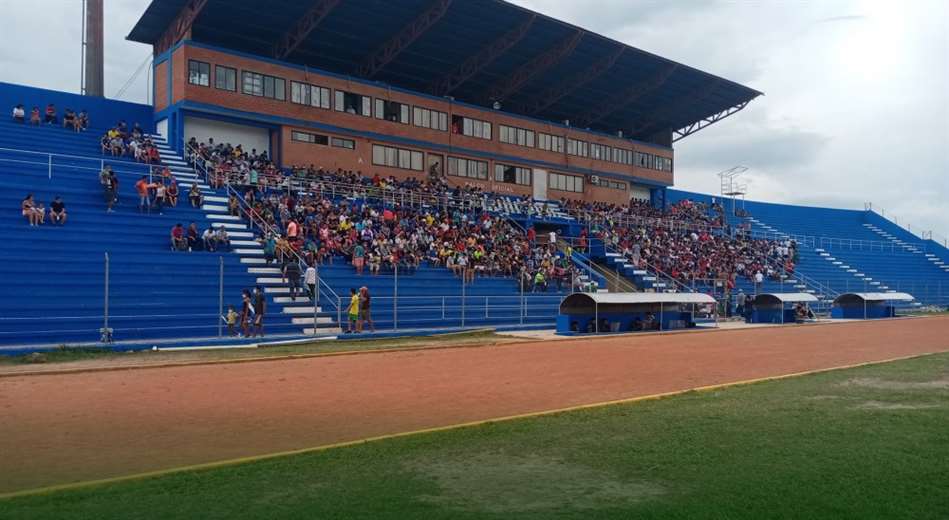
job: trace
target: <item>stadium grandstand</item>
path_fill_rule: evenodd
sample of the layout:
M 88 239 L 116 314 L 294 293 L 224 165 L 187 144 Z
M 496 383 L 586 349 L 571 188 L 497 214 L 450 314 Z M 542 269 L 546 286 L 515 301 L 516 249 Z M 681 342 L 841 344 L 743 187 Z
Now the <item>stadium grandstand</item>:
M 0 303 L 0 348 L 108 342 L 132 349 L 163 342 L 229 343 L 364 331 L 493 327 L 513 329 L 553 326 L 562 297 L 572 292 L 703 292 L 718 299 L 721 316 L 731 316 L 743 294 L 797 292 L 816 296 L 815 310 L 827 316 L 834 298 L 850 292 L 912 293 L 915 307 L 949 305 L 949 249 L 905 230 L 871 210 L 841 210 L 735 200 L 736 193 L 700 194 L 674 189 L 674 143 L 739 112 L 761 92 L 501 0 L 334 0 L 253 2 L 249 0 L 153 0 L 127 38 L 154 47 L 152 103 L 145 105 L 0 83 L 0 99 L 15 115 L 0 121 L 0 184 L 3 188 L 5 296 Z

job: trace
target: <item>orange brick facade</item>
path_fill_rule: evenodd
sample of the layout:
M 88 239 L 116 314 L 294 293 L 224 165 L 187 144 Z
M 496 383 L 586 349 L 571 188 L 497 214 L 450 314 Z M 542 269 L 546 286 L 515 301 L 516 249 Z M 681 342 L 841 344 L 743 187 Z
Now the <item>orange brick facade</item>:
M 155 67 L 155 111 L 167 108 L 167 62 L 172 64 L 172 103 L 197 103 L 281 119 L 280 129 L 272 138 L 272 151 L 284 166 L 311 164 L 321 168 L 360 171 L 366 174 L 392 175 L 398 178 L 425 177 L 428 166 L 437 159 L 444 170 L 447 156 L 488 162 L 488 180 L 448 176 L 448 181 L 459 184 L 474 184 L 493 191 L 521 195 L 531 195 L 533 187 L 494 181 L 495 163 L 584 177 L 583 193 L 563 192 L 548 187 L 548 198 L 580 198 L 621 203 L 628 202 L 632 191 L 597 186 L 590 182 L 591 176 L 597 175 L 612 181 L 627 181 L 643 187 L 670 186 L 673 182 L 673 173 L 567 154 L 500 142 L 500 124 L 533 131 L 536 145 L 541 133 L 584 141 L 671 159 L 674 151 L 666 148 L 585 131 L 456 103 L 449 99 L 418 95 L 333 75 L 312 72 L 295 67 L 184 43 L 173 51 L 170 58 Z M 448 132 L 414 126 L 411 120 L 406 124 L 334 110 L 334 95 L 337 90 L 448 113 Z M 425 153 L 423 171 L 387 167 L 372 164 L 374 143 Z M 282 101 L 241 93 L 241 75 L 242 70 L 285 79 L 286 100 Z M 332 89 L 329 110 L 291 102 L 291 80 Z M 492 140 L 487 140 L 451 132 L 452 116 L 458 115 L 492 123 Z M 345 138 L 355 141 L 355 150 L 295 141 L 290 137 L 293 131 Z M 188 82 L 189 59 L 210 64 L 210 86 L 193 85 Z M 237 92 L 215 88 L 215 65 L 236 69 Z M 332 125 L 333 131 L 311 125 Z M 386 138 L 370 138 L 367 133 L 378 134 Z

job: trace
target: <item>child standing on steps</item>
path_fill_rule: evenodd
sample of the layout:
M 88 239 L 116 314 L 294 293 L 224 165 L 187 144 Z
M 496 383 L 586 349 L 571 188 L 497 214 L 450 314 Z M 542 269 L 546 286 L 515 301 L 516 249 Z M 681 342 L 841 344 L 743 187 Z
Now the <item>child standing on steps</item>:
M 350 300 L 350 304 L 347 310 L 348 316 L 348 328 L 346 333 L 353 333 L 357 332 L 357 323 L 359 319 L 359 315 L 360 299 L 355 288 L 351 288 L 350 293 L 351 295 Z

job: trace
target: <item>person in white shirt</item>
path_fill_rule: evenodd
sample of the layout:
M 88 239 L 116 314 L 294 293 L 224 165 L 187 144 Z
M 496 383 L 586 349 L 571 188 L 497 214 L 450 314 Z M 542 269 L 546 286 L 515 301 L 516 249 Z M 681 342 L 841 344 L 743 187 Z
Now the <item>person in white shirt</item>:
M 216 248 L 216 237 L 213 229 L 209 227 L 202 234 L 202 239 L 204 246 L 205 251 L 214 252 Z
M 12 116 L 15 122 L 21 123 L 25 123 L 25 110 L 22 104 L 19 104 L 14 107 L 12 112 Z
M 760 291 L 761 287 L 762 282 L 763 284 L 764 277 L 761 271 L 759 270 L 754 274 L 755 288 L 756 294 Z
M 309 291 L 310 296 L 311 300 L 315 298 L 316 291 L 315 293 L 317 278 L 317 273 L 315 267 L 311 265 L 307 267 L 307 268 L 304 274 L 304 282 Z
M 552 245 L 556 245 L 557 243 L 557 235 L 555 231 L 550 231 L 549 234 L 549 244 Z

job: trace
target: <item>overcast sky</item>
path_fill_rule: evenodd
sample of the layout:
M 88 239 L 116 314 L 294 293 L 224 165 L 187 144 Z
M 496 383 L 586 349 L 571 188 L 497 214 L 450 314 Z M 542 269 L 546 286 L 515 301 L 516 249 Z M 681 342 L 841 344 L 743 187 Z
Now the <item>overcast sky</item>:
M 876 1 L 840 0 L 789 1 L 637 0 L 514 0 L 520 4 L 640 48 L 741 83 L 766 93 L 741 113 L 676 143 L 676 184 L 679 188 L 716 193 L 720 190 L 716 172 L 738 165 L 747 166 L 748 199 L 859 209 L 868 201 L 916 227 L 949 237 L 949 53 L 949 3 L 944 0 Z M 0 80 L 77 92 L 80 81 L 80 0 L 0 0 L 6 23 L 0 41 Z M 151 53 L 149 47 L 123 40 L 149 0 L 106 0 L 106 96 L 113 97 Z M 121 98 L 136 101 L 146 101 L 147 71 L 143 71 Z

